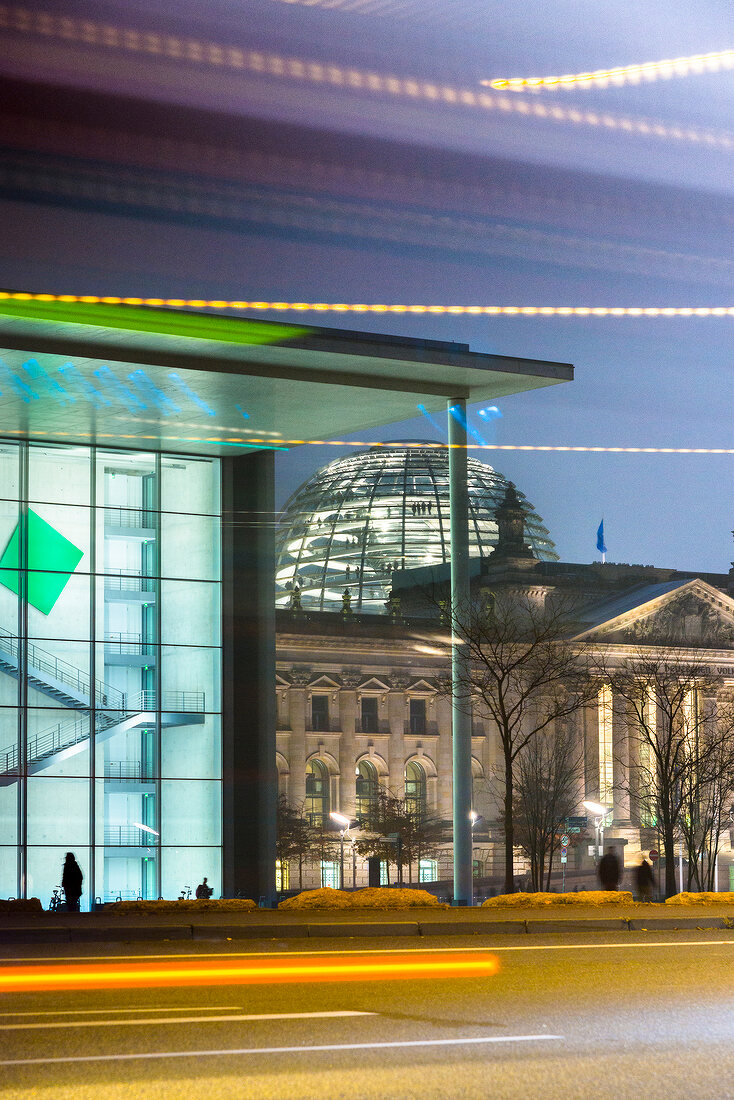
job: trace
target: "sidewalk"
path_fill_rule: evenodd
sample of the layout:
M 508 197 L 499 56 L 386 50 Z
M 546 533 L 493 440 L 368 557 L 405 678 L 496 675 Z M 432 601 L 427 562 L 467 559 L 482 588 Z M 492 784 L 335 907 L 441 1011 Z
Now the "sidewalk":
M 248 913 L 114 914 L 110 913 L 76 914 L 29 913 L 0 916 L 0 945 L 58 943 L 90 943 L 175 940 L 179 941 L 272 939 L 277 940 L 365 937 L 470 936 L 606 931 L 654 931 L 680 929 L 734 929 L 734 912 L 730 904 L 684 907 L 647 904 L 629 906 L 569 907 L 501 910 L 479 909 L 330 912 L 283 912 L 264 910 Z

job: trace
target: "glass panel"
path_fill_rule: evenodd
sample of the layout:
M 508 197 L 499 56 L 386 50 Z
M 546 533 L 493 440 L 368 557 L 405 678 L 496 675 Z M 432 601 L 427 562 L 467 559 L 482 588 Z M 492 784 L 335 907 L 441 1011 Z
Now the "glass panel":
M 220 521 L 218 517 L 205 517 L 185 514 L 164 512 L 161 516 L 162 577 L 185 578 L 196 580 L 220 580 Z M 186 503 L 184 497 L 180 504 Z
M 85 708 L 91 705 L 90 646 L 87 641 L 59 640 L 31 637 L 28 641 L 27 653 L 28 667 L 28 705 L 42 707 Z
M 0 898 L 18 898 L 18 881 L 17 848 L 13 846 L 3 845 L 0 849 Z M 13 835 L 3 834 L 4 838 L 13 841 Z M 0 800 L 0 808 L 2 803 Z
M 76 446 L 58 446 L 29 444 L 29 500 L 33 502 L 50 502 L 56 504 L 71 504 L 90 505 L 90 452 L 87 448 Z
M 162 648 L 162 686 L 163 694 L 162 707 L 167 710 L 184 710 L 190 713 L 217 712 L 221 709 L 220 692 L 221 649 L 200 649 L 189 646 L 166 647 Z
M 18 746 L 19 742 L 18 719 L 18 709 L 11 707 L 1 707 L 0 712 L 0 776 L 16 774 L 18 766 Z M 1 677 L 0 684 L 7 678 Z
M 161 463 L 162 494 L 161 507 L 164 512 L 185 512 L 193 514 L 216 515 L 220 514 L 220 486 L 219 481 L 220 465 L 218 460 L 178 456 L 163 456 Z
M 43 906 L 47 910 L 56 887 L 60 892 L 64 861 L 67 851 L 72 850 L 84 876 L 81 911 L 89 911 L 89 896 L 87 891 L 90 862 L 89 848 L 80 845 L 70 849 L 69 845 L 53 847 L 49 846 L 36 847 L 29 845 L 27 857 L 27 897 L 39 897 Z
M 89 775 L 90 747 L 90 716 L 88 712 L 67 708 L 28 708 L 27 750 L 26 755 L 29 772 L 47 778 L 78 776 L 84 777 Z
M 166 845 L 217 845 L 221 843 L 221 784 L 213 781 L 162 780 L 161 786 L 162 818 L 162 842 Z
M 162 616 L 162 640 L 164 644 L 214 646 L 221 644 L 220 633 L 221 592 L 219 584 L 164 580 L 161 584 Z
M 88 639 L 90 635 L 90 577 L 85 574 L 65 572 L 43 572 L 30 570 L 28 576 L 28 626 L 29 634 L 38 638 L 79 638 Z
M 59 839 L 63 839 L 67 848 L 89 844 L 89 785 L 86 779 L 57 778 L 33 776 L 27 780 L 28 828 L 28 845 L 43 845 L 58 844 Z
M 189 721 L 185 722 L 186 715 L 176 715 L 176 724 L 165 725 L 172 715 L 168 713 L 164 715 L 164 725 L 161 741 L 161 774 L 166 778 L 205 779 L 221 779 L 220 720 L 219 715 L 188 715 Z
M 17 843 L 18 835 L 17 828 L 18 796 L 19 784 L 17 780 L 10 782 L 3 782 L 0 786 L 0 835 L 5 843 Z M 0 897 L 6 896 L 0 890 Z
M 178 898 L 182 893 L 194 898 L 197 885 L 207 876 L 209 887 L 213 890 L 212 897 L 216 899 L 221 897 L 222 888 L 221 865 L 221 850 L 217 847 L 165 847 L 161 851 L 162 871 L 162 896 L 166 898 Z M 260 899 L 254 898 L 256 902 Z

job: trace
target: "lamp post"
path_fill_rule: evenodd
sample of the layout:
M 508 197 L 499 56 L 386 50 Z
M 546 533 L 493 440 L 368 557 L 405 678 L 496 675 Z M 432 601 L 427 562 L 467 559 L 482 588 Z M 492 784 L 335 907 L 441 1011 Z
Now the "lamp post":
M 329 817 L 340 827 L 340 888 L 344 890 L 344 842 L 345 834 L 348 833 L 351 822 L 350 819 L 336 812 L 331 811 Z
M 596 862 L 598 863 L 601 857 L 601 851 L 603 843 L 604 820 L 609 811 L 609 807 L 592 801 L 584 801 L 583 805 L 586 810 L 594 816 L 594 822 L 596 838 Z

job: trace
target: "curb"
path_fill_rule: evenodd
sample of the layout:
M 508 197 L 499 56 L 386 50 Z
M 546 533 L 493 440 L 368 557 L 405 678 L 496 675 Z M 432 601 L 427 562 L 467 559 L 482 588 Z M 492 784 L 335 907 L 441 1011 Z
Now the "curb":
M 167 941 L 328 939 L 453 936 L 522 935 L 593 931 L 617 931 L 621 932 L 706 929 L 723 930 L 734 927 L 734 918 L 725 916 L 705 916 L 698 917 L 553 919 L 525 919 L 478 922 L 458 920 L 448 923 L 427 920 L 354 923 L 323 923 L 282 925 L 264 924 L 250 925 L 204 924 L 146 925 L 39 928 L 25 927 L 0 929 L 0 939 L 4 945 L 29 944 L 143 942 Z

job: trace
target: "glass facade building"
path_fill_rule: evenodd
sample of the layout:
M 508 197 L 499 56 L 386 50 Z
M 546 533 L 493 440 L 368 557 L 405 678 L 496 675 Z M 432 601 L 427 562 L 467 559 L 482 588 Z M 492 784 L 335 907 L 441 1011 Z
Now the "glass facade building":
M 19 442 L 0 443 L 0 896 L 39 896 L 45 908 L 60 879 L 65 851 L 73 850 L 85 876 L 82 909 L 99 899 L 175 897 L 207 875 L 217 897 L 222 889 L 221 594 L 220 462 L 216 458 Z
M 303 609 L 339 610 L 348 591 L 351 611 L 385 613 L 393 570 L 443 563 L 450 559 L 449 469 L 447 448 L 416 445 L 376 447 L 341 458 L 318 470 L 287 501 L 276 536 L 276 604 L 288 608 L 297 587 Z M 504 497 L 509 481 L 487 464 L 468 457 L 469 545 L 472 556 L 489 555 L 498 541 L 495 510 Z M 521 492 L 517 492 L 525 515 L 525 541 L 539 560 L 558 560 L 554 545 L 543 522 Z

